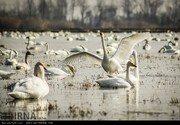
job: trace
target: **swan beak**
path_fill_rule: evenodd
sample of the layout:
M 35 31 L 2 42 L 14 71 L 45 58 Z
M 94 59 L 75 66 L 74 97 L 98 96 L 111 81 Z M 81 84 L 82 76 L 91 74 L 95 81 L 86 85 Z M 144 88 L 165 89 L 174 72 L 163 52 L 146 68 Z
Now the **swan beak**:
M 40 62 L 40 65 L 45 69 L 43 70 L 48 71 L 44 64 Z
M 100 36 L 103 37 L 104 35 L 104 33 L 102 32 L 100 32 Z
M 48 71 L 46 67 L 43 68 L 45 69 L 43 70 Z

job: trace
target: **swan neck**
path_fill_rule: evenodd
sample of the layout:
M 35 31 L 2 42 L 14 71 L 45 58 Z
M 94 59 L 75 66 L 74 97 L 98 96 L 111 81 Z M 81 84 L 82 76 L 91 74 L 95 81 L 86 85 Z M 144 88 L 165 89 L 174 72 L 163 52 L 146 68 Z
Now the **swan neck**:
M 35 66 L 34 73 L 35 76 L 41 78 L 43 80 L 45 80 L 45 76 L 44 73 L 45 75 L 44 68 L 41 66 Z
M 28 38 L 28 44 L 27 42 L 26 50 L 29 50 L 29 42 L 30 40 Z
M 12 51 L 10 51 L 10 57 L 8 58 L 12 59 Z
M 29 65 L 28 58 L 28 54 L 26 54 L 25 57 L 25 62 L 28 66 Z
M 138 63 L 137 52 L 134 52 L 134 58 L 136 67 L 135 68 L 134 73 L 135 77 L 139 79 L 139 74 Z
M 105 44 L 103 37 L 101 36 L 102 41 L 102 45 L 104 54 L 104 59 L 107 59 L 108 56 L 107 55 Z

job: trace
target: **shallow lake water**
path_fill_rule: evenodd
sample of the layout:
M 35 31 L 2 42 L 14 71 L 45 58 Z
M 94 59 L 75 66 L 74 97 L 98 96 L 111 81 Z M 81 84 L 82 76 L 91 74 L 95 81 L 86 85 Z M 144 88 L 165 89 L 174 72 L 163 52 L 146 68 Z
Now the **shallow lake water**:
M 180 61 L 176 58 L 172 59 L 171 57 L 172 53 L 158 53 L 158 50 L 163 46 L 167 44 L 167 40 L 156 41 L 151 39 L 150 43 L 151 49 L 148 51 L 143 50 L 144 41 L 135 47 L 138 53 L 139 73 L 140 81 L 139 79 L 139 84 L 136 88 L 130 89 L 119 88 L 115 89 L 102 88 L 94 81 L 100 78 L 106 78 L 107 74 L 100 65 L 94 64 L 89 61 L 83 61 L 74 63 L 75 71 L 75 77 L 69 76 L 64 78 L 49 76 L 45 78 L 50 88 L 49 94 L 42 99 L 36 100 L 15 100 L 7 94 L 8 90 L 5 88 L 11 83 L 16 82 L 20 79 L 27 77 L 24 71 L 17 71 L 16 74 L 9 79 L 0 79 L 0 120 L 7 120 L 11 119 L 16 120 L 90 120 L 180 120 Z M 66 35 L 78 35 L 82 34 L 88 38 L 87 42 L 78 40 L 68 41 L 66 36 L 61 32 L 58 33 L 58 37 L 56 39 L 50 36 L 50 32 L 43 32 L 36 40 L 37 42 L 44 41 L 49 43 L 49 49 L 58 50 L 63 49 L 70 50 L 70 48 L 80 45 L 85 46 L 91 53 L 96 53 L 96 49 L 102 48 L 101 45 L 101 40 L 97 32 L 93 34 L 90 33 L 71 33 L 67 32 Z M 31 50 L 36 55 L 28 57 L 31 68 L 32 68 L 29 74 L 33 73 L 34 64 L 39 61 L 43 62 L 48 67 L 62 68 L 62 61 L 65 57 L 57 55 L 45 55 L 46 48 L 41 45 L 41 50 Z M 26 49 L 25 43 L 27 40 L 23 38 L 24 33 L 18 33 L 23 35 L 19 37 L 12 37 L 9 32 L 8 32 L 0 37 L 0 44 L 13 49 L 17 50 L 19 55 L 15 58 L 19 61 L 23 63 Z M 11 66 L 4 65 L 6 56 L 0 56 L 0 70 L 13 70 L 15 69 Z M 161 39 L 169 39 L 166 32 L 164 33 L 151 33 L 153 37 Z M 122 38 L 129 35 L 129 33 L 121 32 L 123 33 L 113 33 L 115 34 Z M 106 40 L 107 43 L 118 42 L 114 40 Z M 178 31 L 175 36 L 180 39 L 180 34 Z M 105 36 L 110 36 L 112 33 L 105 33 Z M 180 44 L 174 48 L 180 49 Z

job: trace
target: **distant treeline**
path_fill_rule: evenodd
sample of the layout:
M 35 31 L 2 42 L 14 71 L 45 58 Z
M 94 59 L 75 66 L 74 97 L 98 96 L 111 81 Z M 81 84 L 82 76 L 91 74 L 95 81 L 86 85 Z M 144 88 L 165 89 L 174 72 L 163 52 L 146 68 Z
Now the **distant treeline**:
M 126 30 L 130 29 L 155 30 L 165 30 L 167 29 L 180 30 L 180 0 L 113 0 L 107 4 L 104 1 L 106 0 L 97 0 L 94 6 L 92 7 L 89 6 L 88 0 L 27 0 L 24 2 L 21 0 L 16 0 L 16 4 L 9 9 L 5 2 L 0 4 L 0 30 L 15 30 L 24 31 L 28 30 L 37 31 L 42 31 L 51 30 L 53 31 L 65 29 L 72 30 L 92 30 L 101 29 L 108 30 L 113 29 L 117 31 L 122 29 Z M 164 11 L 158 8 L 164 6 Z M 118 10 L 121 10 L 122 14 L 118 14 L 121 12 Z M 167 1 L 169 2 L 167 5 Z

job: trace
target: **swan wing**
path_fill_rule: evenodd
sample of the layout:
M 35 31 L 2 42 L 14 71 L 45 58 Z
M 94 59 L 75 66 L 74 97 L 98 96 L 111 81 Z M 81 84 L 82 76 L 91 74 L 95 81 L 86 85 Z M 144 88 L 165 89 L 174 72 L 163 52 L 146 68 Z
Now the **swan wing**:
M 76 62 L 87 61 L 88 60 L 96 64 L 102 65 L 101 64 L 102 58 L 97 55 L 93 54 L 94 53 L 87 52 L 83 51 L 85 52 L 81 52 L 74 54 L 73 54 L 63 60 L 63 63 L 70 64 L 71 62 L 71 64 Z
M 48 74 L 57 75 L 69 75 L 67 73 L 60 69 L 53 67 L 49 68 L 47 68 L 47 70 Z
M 149 37 L 150 37 L 150 33 L 148 32 L 144 33 L 139 33 L 133 34 L 129 36 L 124 38 L 121 40 L 115 53 L 112 57 L 117 59 L 120 63 L 126 63 L 126 62 L 129 58 L 129 57 L 132 53 L 134 47 L 137 43 L 141 42 Z

